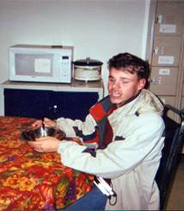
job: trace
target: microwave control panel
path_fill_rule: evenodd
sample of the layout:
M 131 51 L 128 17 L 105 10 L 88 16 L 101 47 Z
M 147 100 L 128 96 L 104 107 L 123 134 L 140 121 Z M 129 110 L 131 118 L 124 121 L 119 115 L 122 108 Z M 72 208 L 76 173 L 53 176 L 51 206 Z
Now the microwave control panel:
M 61 77 L 64 78 L 71 77 L 72 62 L 73 61 L 71 61 L 69 56 L 62 56 L 61 59 Z

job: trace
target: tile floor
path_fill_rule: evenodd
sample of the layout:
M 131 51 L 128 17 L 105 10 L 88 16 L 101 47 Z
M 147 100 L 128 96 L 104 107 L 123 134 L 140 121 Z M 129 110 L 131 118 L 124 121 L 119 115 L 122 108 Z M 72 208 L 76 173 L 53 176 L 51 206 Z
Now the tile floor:
M 184 210 L 184 159 L 182 159 L 178 167 L 173 184 L 171 190 L 170 194 L 169 195 L 167 204 L 166 209 L 167 210 Z

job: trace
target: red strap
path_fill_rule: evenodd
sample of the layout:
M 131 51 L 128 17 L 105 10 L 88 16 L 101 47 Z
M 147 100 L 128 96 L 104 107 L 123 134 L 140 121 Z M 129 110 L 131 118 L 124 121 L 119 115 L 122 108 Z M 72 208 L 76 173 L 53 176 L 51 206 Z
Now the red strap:
M 112 142 L 113 134 L 112 128 L 110 124 L 109 125 L 109 121 L 107 121 L 105 130 L 104 145 L 106 148 L 108 144 Z
M 103 108 L 101 104 L 98 104 L 96 105 L 90 109 L 90 114 L 94 117 L 97 122 L 102 119 L 107 115 Z

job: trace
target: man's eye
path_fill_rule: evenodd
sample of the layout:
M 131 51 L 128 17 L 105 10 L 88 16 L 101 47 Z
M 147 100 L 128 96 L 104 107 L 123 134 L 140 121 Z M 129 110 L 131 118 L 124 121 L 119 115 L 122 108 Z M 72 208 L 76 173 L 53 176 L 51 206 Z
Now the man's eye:
M 121 82 L 122 84 L 126 84 L 130 82 L 128 81 L 126 81 L 122 80 Z
M 114 82 L 114 79 L 113 78 L 109 78 L 109 82 Z

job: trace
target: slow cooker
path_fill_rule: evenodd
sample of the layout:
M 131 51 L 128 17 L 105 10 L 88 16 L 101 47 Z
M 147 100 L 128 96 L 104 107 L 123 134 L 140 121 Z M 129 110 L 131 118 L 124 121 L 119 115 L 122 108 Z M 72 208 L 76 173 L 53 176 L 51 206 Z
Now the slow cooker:
M 74 61 L 74 78 L 75 80 L 88 81 L 96 81 L 101 79 L 101 68 L 103 63 L 100 61 L 88 58 L 84 59 Z

